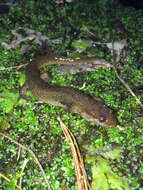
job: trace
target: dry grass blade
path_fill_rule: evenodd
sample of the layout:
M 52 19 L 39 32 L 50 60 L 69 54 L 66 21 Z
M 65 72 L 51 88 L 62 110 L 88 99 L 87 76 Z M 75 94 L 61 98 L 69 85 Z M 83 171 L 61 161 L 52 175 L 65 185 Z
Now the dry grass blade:
M 85 170 L 83 160 L 80 154 L 80 152 L 75 138 L 71 132 L 64 124 L 60 118 L 59 117 L 57 118 L 60 123 L 61 126 L 66 137 L 70 144 L 71 149 L 73 157 L 73 161 L 74 161 L 76 177 L 78 186 L 78 190 L 91 190 L 91 187 L 88 181 L 88 180 Z

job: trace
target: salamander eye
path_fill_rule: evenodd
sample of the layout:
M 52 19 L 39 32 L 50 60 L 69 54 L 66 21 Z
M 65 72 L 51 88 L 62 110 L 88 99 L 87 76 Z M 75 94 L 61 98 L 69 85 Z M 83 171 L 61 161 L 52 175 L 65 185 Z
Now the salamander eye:
M 99 119 L 100 122 L 105 122 L 106 120 L 106 118 L 105 117 L 101 115 Z

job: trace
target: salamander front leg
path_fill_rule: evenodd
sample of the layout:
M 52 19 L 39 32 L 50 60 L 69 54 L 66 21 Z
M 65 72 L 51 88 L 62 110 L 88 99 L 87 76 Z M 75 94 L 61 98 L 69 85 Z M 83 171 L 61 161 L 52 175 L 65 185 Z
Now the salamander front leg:
M 21 87 L 20 92 L 20 94 L 18 100 L 21 98 L 26 99 L 24 100 L 30 101 L 30 97 L 29 99 L 26 95 L 26 92 L 28 88 L 28 83 L 26 81 L 25 84 Z

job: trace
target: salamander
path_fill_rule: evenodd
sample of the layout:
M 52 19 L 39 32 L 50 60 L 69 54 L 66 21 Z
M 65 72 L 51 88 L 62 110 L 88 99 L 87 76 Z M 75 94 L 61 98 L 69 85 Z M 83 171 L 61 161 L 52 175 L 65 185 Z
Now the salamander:
M 77 62 L 77 63 L 81 63 L 85 62 L 94 64 L 95 63 L 101 62 L 101 60 L 97 58 L 93 57 L 89 58 L 82 58 L 75 60 L 70 60 L 65 58 L 61 58 L 52 56 L 39 56 L 41 57 L 36 57 L 26 68 L 26 84 L 29 89 L 32 93 L 34 95 L 40 100 L 46 103 L 51 104 L 55 106 L 60 106 L 65 108 L 68 112 L 80 114 L 85 120 L 92 121 L 96 123 L 97 124 L 104 126 L 111 126 L 111 127 L 116 125 L 116 120 L 111 109 L 107 107 L 102 99 L 98 97 L 94 97 L 94 98 L 91 97 L 85 93 L 77 89 L 71 87 L 53 86 L 52 86 L 47 82 L 40 78 L 40 69 L 45 66 L 47 65 L 60 64 L 69 64 Z

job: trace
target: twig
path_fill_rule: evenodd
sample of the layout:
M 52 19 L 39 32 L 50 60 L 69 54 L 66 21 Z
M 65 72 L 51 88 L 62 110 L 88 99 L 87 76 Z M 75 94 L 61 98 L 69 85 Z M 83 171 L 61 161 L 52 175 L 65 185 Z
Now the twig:
M 78 186 L 78 190 L 84 190 L 82 178 L 82 174 L 81 174 L 79 161 L 77 157 L 76 150 L 74 146 L 70 135 L 69 135 L 67 127 L 66 127 L 59 117 L 57 118 L 60 123 L 60 124 L 67 139 L 70 143 L 71 150 L 73 155 L 73 157 L 75 168 L 75 172 L 77 180 Z
M 5 134 L 1 132 L 0 131 L 0 135 L 1 135 L 8 139 L 15 144 L 19 146 L 25 150 L 31 153 L 34 158 L 35 162 L 36 162 L 40 169 L 47 184 L 49 190 L 51 190 L 48 180 L 44 171 L 42 167 L 35 154 L 32 150 L 25 146 L 12 139 L 12 138 Z
M 22 167 L 21 173 L 23 173 L 26 165 L 28 163 L 29 159 L 25 159 Z M 19 185 L 22 189 L 22 177 L 24 176 L 21 176 L 19 181 Z
M 20 157 L 21 151 L 21 147 L 19 147 L 17 159 L 17 163 Z
M 125 82 L 124 80 L 120 78 L 119 73 L 118 75 L 117 70 L 115 70 L 115 73 L 117 77 L 128 90 L 131 94 L 136 100 L 139 105 L 143 108 L 143 104 L 141 102 L 138 98 L 130 88 Z
M 82 171 L 83 177 L 84 175 L 84 181 L 85 179 L 84 183 L 87 184 L 85 186 L 87 190 L 89 187 L 89 190 L 92 190 L 88 180 L 84 166 L 84 163 L 82 158 L 80 154 L 80 152 L 78 146 L 78 145 L 75 138 L 69 129 L 68 129 L 70 134 L 72 137 L 74 141 L 74 143 L 76 147 L 77 152 L 80 162 L 80 167 Z
M 113 61 L 114 65 L 115 73 L 117 77 L 121 82 L 127 89 L 130 93 L 136 100 L 139 105 L 143 108 L 143 104 L 142 103 L 139 99 L 130 88 L 125 82 L 123 79 L 121 79 L 118 73 L 116 68 L 116 64 L 118 63 L 120 59 L 120 55 L 118 54 L 117 56 L 114 49 L 114 44 L 112 41 L 112 47 L 113 57 Z
M 7 70 L 18 69 L 18 70 L 23 67 L 29 64 L 27 63 L 28 64 L 23 64 L 16 66 L 9 67 L 5 68 L 0 68 L 0 71 L 5 70 Z
M 72 153 L 75 167 L 75 171 L 78 185 L 78 190 L 89 190 L 87 189 L 91 190 L 91 187 L 88 181 L 88 180 L 85 170 L 82 157 L 81 157 L 79 149 L 75 138 L 71 132 L 64 124 L 60 118 L 59 117 L 57 118 L 60 123 L 64 133 L 67 139 L 68 140 L 69 140 Z
M 0 173 L 0 176 L 6 180 L 6 181 L 10 182 L 10 179 L 5 176 L 4 175 Z M 16 187 L 22 190 L 23 189 L 19 186 L 15 184 Z

